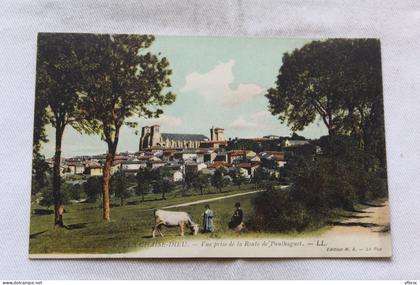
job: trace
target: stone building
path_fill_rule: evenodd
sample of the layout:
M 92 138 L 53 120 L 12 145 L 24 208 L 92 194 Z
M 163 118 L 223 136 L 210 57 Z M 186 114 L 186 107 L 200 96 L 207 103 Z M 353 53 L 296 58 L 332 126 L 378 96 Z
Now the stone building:
M 217 142 L 225 141 L 224 134 L 224 129 L 215 127 L 212 127 L 210 130 L 211 137 L 211 141 L 219 141 Z
M 144 126 L 142 130 L 139 146 L 139 150 L 143 150 L 147 148 L 155 147 L 172 148 L 199 148 L 201 142 L 210 140 L 209 138 L 203 135 L 199 134 L 186 134 L 164 133 L 160 133 L 160 125 Z

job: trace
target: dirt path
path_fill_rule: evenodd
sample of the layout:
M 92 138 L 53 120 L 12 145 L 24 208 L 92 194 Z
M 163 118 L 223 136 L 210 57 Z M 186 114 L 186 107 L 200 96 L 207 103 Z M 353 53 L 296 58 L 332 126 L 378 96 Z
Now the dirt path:
M 247 195 L 263 191 L 261 190 L 254 190 L 256 191 L 251 191 L 242 193 L 232 194 L 230 195 L 213 198 L 205 199 L 191 202 L 173 205 L 162 207 L 160 208 L 165 209 L 169 209 L 171 208 L 184 207 L 199 204 L 211 202 L 239 196 Z
M 364 234 L 381 233 L 388 232 L 390 224 L 389 215 L 389 205 L 388 201 L 380 205 L 374 205 L 354 214 L 347 216 L 349 218 L 342 221 L 333 223 L 333 228 L 326 232 L 325 235 L 359 234 Z

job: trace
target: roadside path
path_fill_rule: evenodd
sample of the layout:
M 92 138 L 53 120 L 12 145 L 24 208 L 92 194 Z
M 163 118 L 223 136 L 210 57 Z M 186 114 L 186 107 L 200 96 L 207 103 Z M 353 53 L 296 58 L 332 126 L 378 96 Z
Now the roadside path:
M 350 216 L 345 220 L 333 223 L 334 225 L 331 229 L 326 232 L 325 235 L 332 235 L 355 234 L 360 234 L 385 233 L 389 232 L 390 225 L 389 212 L 389 202 L 387 201 L 380 205 L 375 205 L 367 208 Z
M 199 204 L 211 202 L 239 196 L 247 195 L 263 191 L 264 190 L 254 190 L 256 191 L 252 191 L 241 193 L 233 194 L 225 196 L 222 196 L 214 198 L 205 199 L 191 202 L 173 205 L 162 207 L 160 208 L 163 209 L 169 209 L 171 208 L 184 207 Z

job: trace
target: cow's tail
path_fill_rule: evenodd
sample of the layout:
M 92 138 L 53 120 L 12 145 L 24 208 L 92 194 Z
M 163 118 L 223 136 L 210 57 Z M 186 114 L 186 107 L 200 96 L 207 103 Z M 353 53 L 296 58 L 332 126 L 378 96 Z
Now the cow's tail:
M 155 208 L 153 211 L 154 216 L 156 217 L 156 212 L 160 209 Z

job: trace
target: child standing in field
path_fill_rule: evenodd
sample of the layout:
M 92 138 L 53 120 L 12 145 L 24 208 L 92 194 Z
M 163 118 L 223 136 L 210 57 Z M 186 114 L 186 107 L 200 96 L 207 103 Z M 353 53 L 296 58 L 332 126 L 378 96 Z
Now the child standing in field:
M 205 205 L 205 210 L 203 214 L 203 231 L 206 232 L 212 232 L 214 231 L 213 218 L 214 215 L 213 212 L 208 204 Z

